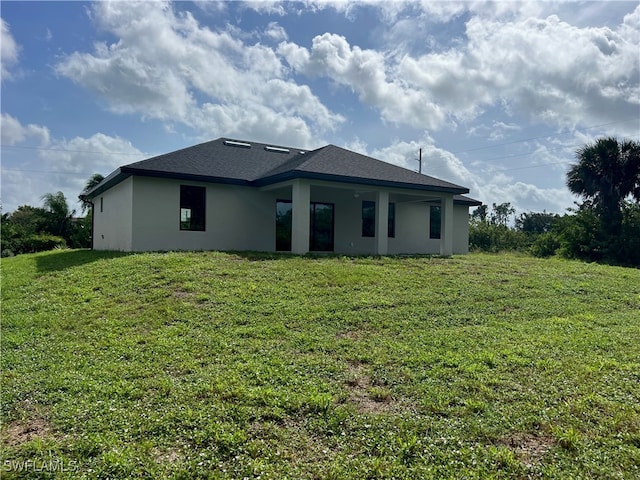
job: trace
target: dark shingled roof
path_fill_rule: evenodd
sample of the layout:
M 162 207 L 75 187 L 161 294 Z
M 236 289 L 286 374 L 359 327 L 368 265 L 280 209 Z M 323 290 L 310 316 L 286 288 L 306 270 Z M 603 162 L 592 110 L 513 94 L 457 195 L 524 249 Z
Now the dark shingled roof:
M 262 186 L 296 178 L 302 178 L 453 193 L 457 195 L 456 203 L 480 203 L 457 194 L 468 193 L 467 188 L 425 175 L 332 145 L 309 151 L 302 149 L 220 138 L 215 140 L 186 148 L 120 167 L 90 191 L 84 193 L 84 198 L 92 198 L 128 177 L 132 175 L 150 176 L 253 186 Z

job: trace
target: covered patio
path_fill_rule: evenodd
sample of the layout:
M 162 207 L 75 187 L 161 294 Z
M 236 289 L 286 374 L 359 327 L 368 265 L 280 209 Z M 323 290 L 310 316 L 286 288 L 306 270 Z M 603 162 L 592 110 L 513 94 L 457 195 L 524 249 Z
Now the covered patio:
M 312 251 L 383 255 L 406 253 L 430 253 L 449 256 L 456 252 L 454 239 L 458 234 L 465 238 L 459 245 L 466 245 L 468 235 L 466 214 L 463 225 L 456 226 L 454 211 L 454 194 L 445 192 L 417 190 L 400 188 L 382 188 L 377 186 L 307 179 L 295 179 L 266 186 L 260 190 L 272 192 L 276 197 L 276 250 L 287 251 L 298 254 L 304 254 Z

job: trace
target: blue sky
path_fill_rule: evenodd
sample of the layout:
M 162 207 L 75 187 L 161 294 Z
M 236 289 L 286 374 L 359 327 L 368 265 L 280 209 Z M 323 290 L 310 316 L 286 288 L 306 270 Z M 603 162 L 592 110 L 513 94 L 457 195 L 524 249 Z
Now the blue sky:
M 423 149 L 423 172 L 468 187 L 471 196 L 488 204 L 510 202 L 519 211 L 565 212 L 576 200 L 565 187 L 565 173 L 579 147 L 605 134 L 640 140 L 640 7 L 637 2 L 379 2 L 375 1 L 295 2 L 1 2 L 2 25 L 2 186 L 2 212 L 8 212 L 23 204 L 40 205 L 43 193 L 63 191 L 73 207 L 85 181 L 94 173 L 106 175 L 119 166 L 222 136 L 309 149 L 332 143 L 417 171 L 418 150 Z

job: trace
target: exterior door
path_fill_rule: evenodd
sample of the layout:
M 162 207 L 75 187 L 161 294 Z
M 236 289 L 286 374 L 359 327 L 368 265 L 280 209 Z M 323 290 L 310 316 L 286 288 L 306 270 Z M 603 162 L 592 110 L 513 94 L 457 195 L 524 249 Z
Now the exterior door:
M 328 203 L 311 202 L 310 207 L 310 251 L 317 251 L 332 252 L 334 249 L 334 204 Z

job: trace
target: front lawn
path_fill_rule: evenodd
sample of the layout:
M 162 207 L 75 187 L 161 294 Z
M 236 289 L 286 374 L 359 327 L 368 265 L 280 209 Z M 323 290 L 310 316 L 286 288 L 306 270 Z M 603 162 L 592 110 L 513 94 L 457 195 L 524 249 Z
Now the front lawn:
M 448 478 L 640 478 L 640 270 L 512 255 L 471 255 L 447 259 L 423 257 L 391 258 L 305 257 L 207 252 L 131 254 L 79 250 L 27 255 L 2 260 L 2 478 L 263 478 L 283 479 Z

